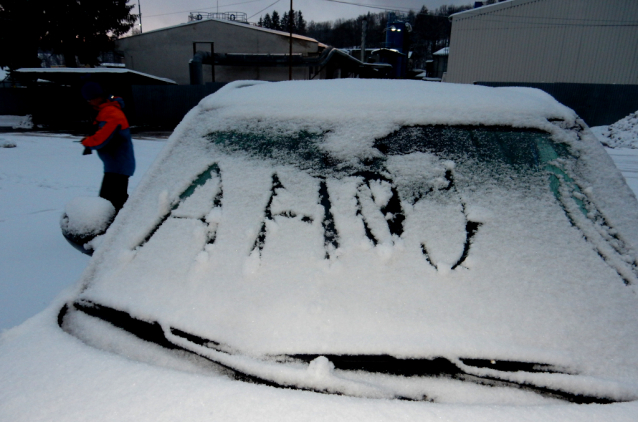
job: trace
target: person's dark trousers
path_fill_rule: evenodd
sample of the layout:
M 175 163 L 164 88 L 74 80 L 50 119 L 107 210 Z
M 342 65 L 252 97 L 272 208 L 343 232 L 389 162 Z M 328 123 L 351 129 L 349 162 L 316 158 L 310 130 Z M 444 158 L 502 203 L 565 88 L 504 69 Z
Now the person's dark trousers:
M 130 176 L 114 173 L 105 172 L 104 175 L 100 191 L 99 196 L 110 201 L 116 209 L 116 212 L 121 209 L 128 198 L 128 192 L 127 194 L 129 177 Z

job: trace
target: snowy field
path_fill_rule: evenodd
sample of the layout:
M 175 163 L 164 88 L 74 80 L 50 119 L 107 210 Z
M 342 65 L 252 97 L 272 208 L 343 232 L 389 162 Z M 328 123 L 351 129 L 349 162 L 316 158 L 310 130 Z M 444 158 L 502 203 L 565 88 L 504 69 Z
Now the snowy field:
M 607 147 L 607 151 L 617 166 L 624 176 L 628 184 L 635 194 L 638 196 L 638 149 L 620 148 L 612 149 Z
M 140 347 L 124 333 L 117 343 L 132 345 L 123 355 L 108 353 L 108 341 L 98 345 L 101 350 L 87 347 L 80 341 L 53 327 L 57 311 L 67 298 L 64 290 L 79 278 L 90 259 L 69 246 L 60 233 L 59 220 L 66 203 L 76 197 L 97 195 L 102 175 L 102 166 L 96 154 L 84 157 L 76 136 L 39 133 L 0 133 L 0 163 L 0 330 L 4 331 L 37 314 L 21 326 L 4 333 L 0 350 L 0 360 L 13 356 L 23 356 L 18 365 L 4 365 L 2 376 L 13 381 L 10 387 L 0 391 L 0 420 L 48 421 L 52 419 L 70 421 L 171 421 L 178 420 L 201 421 L 217 420 L 292 421 L 306 420 L 327 421 L 446 421 L 501 422 L 515 420 L 542 421 L 635 421 L 635 403 L 581 406 L 561 404 L 510 406 L 459 404 L 439 404 L 393 400 L 372 400 L 269 387 L 233 381 L 200 362 L 186 362 L 155 346 Z M 134 140 L 138 169 L 130 184 L 130 191 L 134 190 L 146 170 L 165 144 L 162 140 Z M 608 149 L 610 154 L 634 189 L 638 194 L 638 149 Z M 34 386 L 56 385 L 55 389 Z
M 72 248 L 61 235 L 59 221 L 66 203 L 78 196 L 97 196 L 102 178 L 102 163 L 96 154 L 82 157 L 82 146 L 77 142 L 80 138 L 68 135 L 37 133 L 0 133 L 0 145 L 13 146 L 0 148 L 0 329 L 6 329 L 16 325 L 44 309 L 63 288 L 77 280 L 90 258 Z M 165 142 L 161 140 L 138 140 L 134 140 L 137 162 L 136 174 L 131 178 L 129 192 L 132 191 Z

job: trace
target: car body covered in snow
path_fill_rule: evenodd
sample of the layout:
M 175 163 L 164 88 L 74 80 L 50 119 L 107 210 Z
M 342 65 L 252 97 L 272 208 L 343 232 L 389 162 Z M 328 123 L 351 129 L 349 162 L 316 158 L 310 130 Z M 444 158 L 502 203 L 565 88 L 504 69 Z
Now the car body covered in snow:
M 205 99 L 186 116 L 102 240 L 80 282 L 78 290 L 59 313 L 60 327 L 86 342 L 99 345 L 122 330 L 163 347 L 211 362 L 238 379 L 276 386 L 374 399 L 422 400 L 447 403 L 531 404 L 628 402 L 638 400 L 638 326 L 636 246 L 638 242 L 638 203 L 616 168 L 584 123 L 570 110 L 537 89 L 492 88 L 406 81 L 341 80 L 279 83 L 237 82 Z M 112 341 L 107 348 L 124 354 L 129 341 Z

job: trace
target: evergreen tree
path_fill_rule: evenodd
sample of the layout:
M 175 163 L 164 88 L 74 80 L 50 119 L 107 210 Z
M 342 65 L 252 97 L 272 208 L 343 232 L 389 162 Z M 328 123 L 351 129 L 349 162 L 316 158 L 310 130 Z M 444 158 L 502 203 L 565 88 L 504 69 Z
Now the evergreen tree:
M 288 12 L 284 12 L 282 16 L 281 22 L 281 26 L 283 31 L 289 32 L 291 31 L 290 24 L 289 14 Z M 292 31 L 294 33 L 296 33 L 294 25 L 294 19 L 292 22 L 293 26 Z
M 7 65 L 13 69 L 24 66 L 37 66 L 37 53 L 38 49 L 51 51 L 64 56 L 66 67 L 77 67 L 77 60 L 86 65 L 97 65 L 100 52 L 111 50 L 115 39 L 129 31 L 138 17 L 130 13 L 134 5 L 128 5 L 126 0 L 0 0 L 0 65 Z
M 295 24 L 294 24 L 296 31 L 297 34 L 301 35 L 305 35 L 306 33 L 306 22 L 304 19 L 301 11 L 297 11 L 295 17 Z
M 8 66 L 11 70 L 23 67 L 40 67 L 40 61 L 38 57 L 38 51 L 41 29 L 45 21 L 44 10 L 45 0 L 0 0 L 0 67 Z
M 272 20 L 269 14 L 267 12 L 263 20 L 263 27 L 269 29 L 273 29 L 272 22 Z
M 280 22 L 280 17 L 277 11 L 273 11 L 272 18 L 272 28 L 270 29 L 281 30 L 282 30 L 281 21 Z
M 308 25 L 307 31 L 307 35 L 324 43 L 328 43 L 328 39 L 332 30 L 332 22 L 317 22 L 311 21 Z
M 272 19 L 269 14 L 266 14 L 264 18 L 259 20 L 259 25 L 265 28 L 281 30 L 281 31 L 290 32 L 289 23 L 289 12 L 284 12 L 280 20 L 279 15 L 277 11 L 273 11 Z M 294 18 L 292 23 L 293 25 L 293 33 L 301 35 L 305 35 L 307 31 L 307 24 L 304 19 L 301 11 L 293 11 Z

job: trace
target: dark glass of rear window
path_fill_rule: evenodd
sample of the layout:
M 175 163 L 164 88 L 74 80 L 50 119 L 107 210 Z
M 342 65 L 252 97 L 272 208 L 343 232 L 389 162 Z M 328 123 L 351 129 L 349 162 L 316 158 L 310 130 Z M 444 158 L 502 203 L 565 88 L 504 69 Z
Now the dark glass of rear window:
M 509 127 L 451 126 L 409 126 L 401 128 L 385 137 L 375 140 L 374 147 L 385 156 L 410 154 L 416 152 L 430 153 L 444 159 L 470 159 L 486 163 L 494 163 L 533 168 L 540 168 L 551 159 L 570 156 L 564 145 L 554 143 L 548 133 L 532 129 L 517 129 Z M 303 131 L 291 134 L 282 134 L 270 132 L 266 129 L 260 133 L 231 131 L 215 132 L 206 136 L 210 141 L 228 151 L 240 152 L 261 158 L 273 159 L 277 162 L 292 164 L 302 169 L 326 170 L 327 169 L 352 171 L 351 163 L 343 163 L 328 154 L 319 147 L 326 133 L 314 133 Z M 384 159 L 380 158 L 363 162 L 360 166 L 370 168 L 380 168 Z
M 443 158 L 467 158 L 474 159 L 480 162 L 494 162 L 516 166 L 539 167 L 548 160 L 543 151 L 549 145 L 558 157 L 568 156 L 566 147 L 562 145 L 553 143 L 549 134 L 544 132 L 531 129 L 516 129 L 508 127 L 482 127 L 414 126 L 404 127 L 385 137 L 375 141 L 374 146 L 385 155 L 402 155 L 417 152 L 431 153 Z

